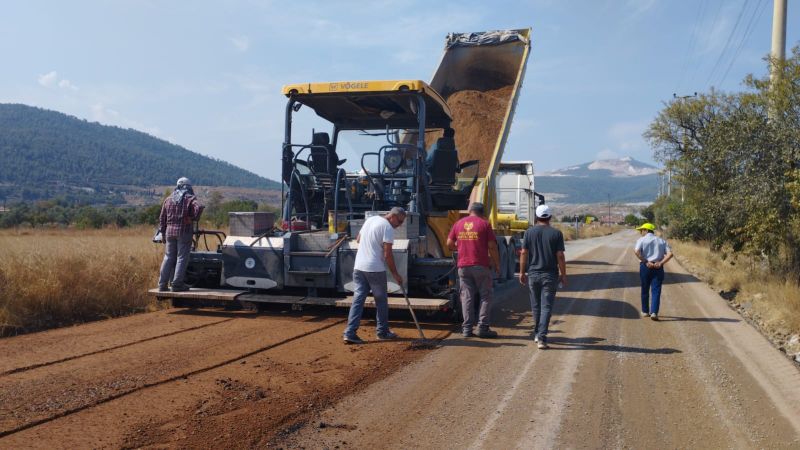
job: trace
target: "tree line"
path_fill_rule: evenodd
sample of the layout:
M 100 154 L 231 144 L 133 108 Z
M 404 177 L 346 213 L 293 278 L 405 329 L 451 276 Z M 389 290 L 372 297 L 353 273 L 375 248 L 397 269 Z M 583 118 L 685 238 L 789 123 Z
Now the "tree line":
M 709 242 L 714 249 L 750 256 L 763 262 L 772 272 L 789 275 L 800 282 L 800 49 L 796 46 L 785 61 L 767 59 L 769 68 L 776 75 L 774 83 L 767 77 L 746 76 L 741 92 L 726 93 L 714 89 L 691 98 L 677 98 L 665 105 L 644 135 L 654 149 L 656 157 L 672 172 L 674 183 L 669 197 L 660 197 L 653 206 L 656 221 L 669 226 L 670 234 L 679 238 Z
M 161 209 L 161 203 L 142 206 L 116 206 L 110 205 L 98 207 L 74 202 L 63 197 L 53 199 L 33 202 L 17 202 L 6 206 L 6 211 L 0 213 L 0 228 L 27 227 L 74 227 L 80 229 L 94 229 L 106 227 L 125 227 L 141 225 L 157 226 Z M 234 199 L 226 201 L 219 192 L 213 191 L 202 216 L 202 226 L 215 229 L 227 228 L 229 223 L 228 217 L 229 212 L 276 211 L 271 205 L 257 203 L 256 201 Z M 171 193 L 166 191 L 164 198 Z

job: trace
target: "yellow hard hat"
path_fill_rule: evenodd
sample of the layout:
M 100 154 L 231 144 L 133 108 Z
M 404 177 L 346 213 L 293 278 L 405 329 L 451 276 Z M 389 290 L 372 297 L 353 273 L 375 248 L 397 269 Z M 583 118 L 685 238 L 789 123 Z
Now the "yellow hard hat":
M 635 229 L 638 230 L 642 230 L 642 229 L 650 231 L 655 231 L 656 227 L 651 223 L 647 222 L 649 223 L 645 223 Z

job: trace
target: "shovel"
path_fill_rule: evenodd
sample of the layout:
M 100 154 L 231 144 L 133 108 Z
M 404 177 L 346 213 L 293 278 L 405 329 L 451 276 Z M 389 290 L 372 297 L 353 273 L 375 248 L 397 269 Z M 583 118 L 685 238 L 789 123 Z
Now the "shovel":
M 431 348 L 436 347 L 434 343 L 425 338 L 424 334 L 419 324 L 414 311 L 412 307 L 407 293 L 404 287 L 400 284 L 400 288 L 404 296 L 406 302 L 415 324 L 421 338 L 411 342 L 411 347 L 420 349 L 425 348 Z

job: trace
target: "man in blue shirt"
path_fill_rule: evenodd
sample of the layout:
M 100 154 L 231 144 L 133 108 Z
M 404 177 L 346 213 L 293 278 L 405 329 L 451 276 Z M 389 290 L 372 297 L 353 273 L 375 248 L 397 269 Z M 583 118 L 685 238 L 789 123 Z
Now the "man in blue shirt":
M 637 228 L 643 235 L 637 241 L 634 248 L 634 252 L 640 261 L 640 269 L 642 316 L 649 317 L 653 320 L 658 320 L 661 289 L 664 277 L 663 265 L 667 263 L 673 256 L 671 249 L 667 242 L 654 234 L 655 226 L 650 223 L 646 223 Z

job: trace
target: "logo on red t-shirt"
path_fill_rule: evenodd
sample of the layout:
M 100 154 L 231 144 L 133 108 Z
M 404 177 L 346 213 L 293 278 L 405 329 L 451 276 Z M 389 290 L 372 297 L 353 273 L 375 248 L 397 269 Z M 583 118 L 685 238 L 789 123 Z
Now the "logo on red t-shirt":
M 494 233 L 489 225 L 485 220 L 475 217 L 466 217 L 455 224 L 448 237 L 456 242 L 458 253 L 458 267 L 477 266 L 489 267 L 488 242 L 495 239 Z

